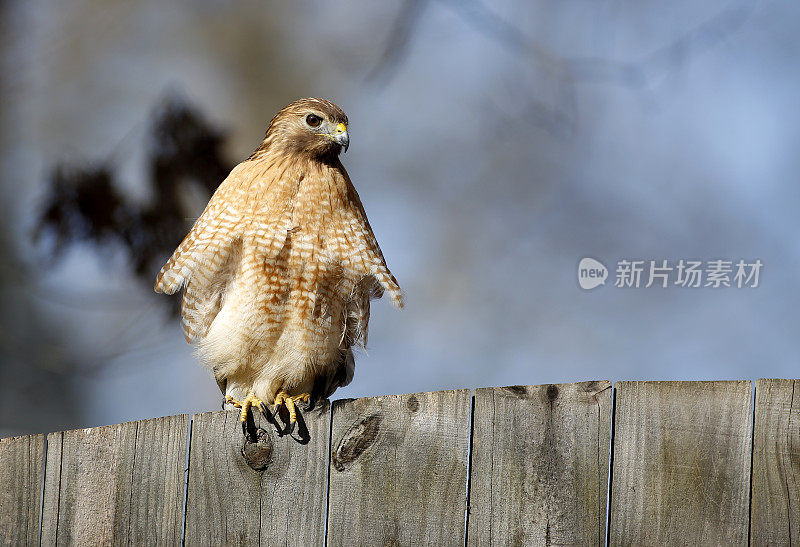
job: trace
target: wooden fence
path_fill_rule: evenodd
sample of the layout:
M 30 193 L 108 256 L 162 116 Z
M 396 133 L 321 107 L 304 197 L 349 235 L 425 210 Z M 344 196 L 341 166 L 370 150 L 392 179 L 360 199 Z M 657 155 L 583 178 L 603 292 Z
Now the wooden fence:
M 146 544 L 389 545 L 654 545 L 800 545 L 800 406 L 793 403 L 798 380 L 758 380 L 754 395 L 750 381 L 688 382 L 619 382 L 613 387 L 608 381 L 447 391 L 337 401 L 303 414 L 303 424 L 291 435 L 278 436 L 266 419 L 259 443 L 244 443 L 236 412 L 223 411 L 167 417 L 95 428 L 0 440 L 0 544 Z

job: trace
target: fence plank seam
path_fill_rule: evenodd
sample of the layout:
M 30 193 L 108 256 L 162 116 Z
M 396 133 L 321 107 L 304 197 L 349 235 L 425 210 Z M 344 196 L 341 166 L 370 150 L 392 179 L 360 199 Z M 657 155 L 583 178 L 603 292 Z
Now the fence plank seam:
M 615 440 L 615 436 L 617 417 L 617 391 L 616 386 L 612 386 L 611 403 L 612 407 L 611 412 L 610 428 L 609 451 L 609 461 L 607 485 L 606 495 L 607 503 L 606 501 L 605 539 L 605 546 L 611 545 L 610 541 L 612 501 L 613 492 L 612 488 L 614 464 Z
M 193 420 L 193 415 L 189 415 L 187 422 L 186 443 L 186 447 L 184 464 L 183 483 L 183 498 L 182 503 L 181 526 L 180 544 L 181 546 L 185 545 L 186 517 L 188 494 L 189 468 Z
M 323 546 L 327 547 L 328 543 L 328 533 L 330 509 L 330 490 L 331 468 L 332 443 L 333 419 L 333 404 L 329 402 L 329 420 L 327 436 L 327 453 L 325 491 L 325 508 L 324 512 L 325 516 L 323 536 Z
M 468 546 L 469 528 L 470 502 L 471 491 L 473 446 L 474 424 L 475 400 L 475 390 L 471 390 L 470 397 L 469 431 L 468 440 L 467 476 L 464 525 L 464 547 Z

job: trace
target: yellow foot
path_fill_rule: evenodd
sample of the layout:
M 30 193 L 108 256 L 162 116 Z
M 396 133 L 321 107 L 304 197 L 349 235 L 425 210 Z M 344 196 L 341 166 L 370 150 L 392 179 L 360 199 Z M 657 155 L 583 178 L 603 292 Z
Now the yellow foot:
M 307 402 L 310 398 L 310 393 L 305 393 L 294 396 L 290 396 L 284 391 L 280 391 L 275 398 L 276 414 L 282 403 L 286 407 L 289 413 L 290 423 L 294 423 L 297 420 L 295 403 L 299 401 Z
M 264 404 L 260 399 L 255 396 L 252 390 L 251 390 L 243 401 L 238 401 L 228 394 L 225 398 L 225 402 L 228 404 L 232 404 L 237 408 L 241 408 L 240 420 L 242 423 L 246 422 L 248 413 L 253 406 L 257 407 L 263 410 Z

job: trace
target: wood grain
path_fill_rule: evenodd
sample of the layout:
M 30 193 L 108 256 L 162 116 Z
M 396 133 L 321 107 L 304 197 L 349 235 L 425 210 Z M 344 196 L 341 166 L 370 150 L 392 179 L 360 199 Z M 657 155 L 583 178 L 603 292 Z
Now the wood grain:
M 727 382 L 621 382 L 616 384 L 616 402 L 614 433 L 610 543 L 614 545 L 743 545 L 747 543 L 751 448 L 751 384 L 748 380 Z
M 473 421 L 470 508 L 468 520 L 468 545 L 601 545 L 605 544 L 606 503 L 608 479 L 612 392 L 609 380 L 569 384 L 476 389 Z
M 195 415 L 193 420 L 188 487 L 186 525 L 186 545 L 323 545 L 324 537 L 330 422 L 330 404 L 324 401 L 313 410 L 301 413 L 308 435 L 298 435 L 302 430 L 298 427 L 294 436 L 279 436 L 275 427 L 256 412 L 256 425 L 262 427 L 267 437 L 260 447 L 251 447 L 250 462 L 261 462 L 263 469 L 254 469 L 242 455 L 244 438 L 237 411 L 220 411 Z
M 38 544 L 39 539 L 42 481 L 42 469 L 45 438 L 43 434 L 0 439 L 0 545 L 29 545 Z
M 751 544 L 756 545 L 800 545 L 800 380 L 777 380 L 759 379 L 756 384 L 753 457 L 751 519 Z
M 95 428 L 66 431 L 48 435 L 48 450 L 45 481 L 42 544 L 175 544 L 180 543 L 188 415 L 180 415 Z
M 470 398 L 468 389 L 337 401 L 333 408 L 327 544 L 332 545 L 463 545 L 468 457 Z

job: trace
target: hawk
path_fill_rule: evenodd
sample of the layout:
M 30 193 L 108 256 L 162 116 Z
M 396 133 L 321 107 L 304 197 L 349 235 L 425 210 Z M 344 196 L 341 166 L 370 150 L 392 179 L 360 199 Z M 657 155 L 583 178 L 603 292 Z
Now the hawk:
M 264 409 L 263 404 L 285 405 L 291 423 L 296 421 L 296 404 L 329 397 L 338 387 L 348 385 L 354 374 L 353 346 L 366 345 L 371 300 L 386 293 L 399 309 L 404 305 L 401 289 L 387 266 L 358 195 L 338 155 L 349 147 L 348 118 L 340 107 L 327 100 L 310 98 L 294 101 L 272 118 L 263 141 L 249 158 L 235 167 L 220 185 L 191 230 L 156 277 L 155 292 L 172 294 L 183 288 L 182 323 L 187 341 L 195 345 L 200 360 L 212 370 L 227 403 L 241 409 L 243 426 L 252 405 Z

